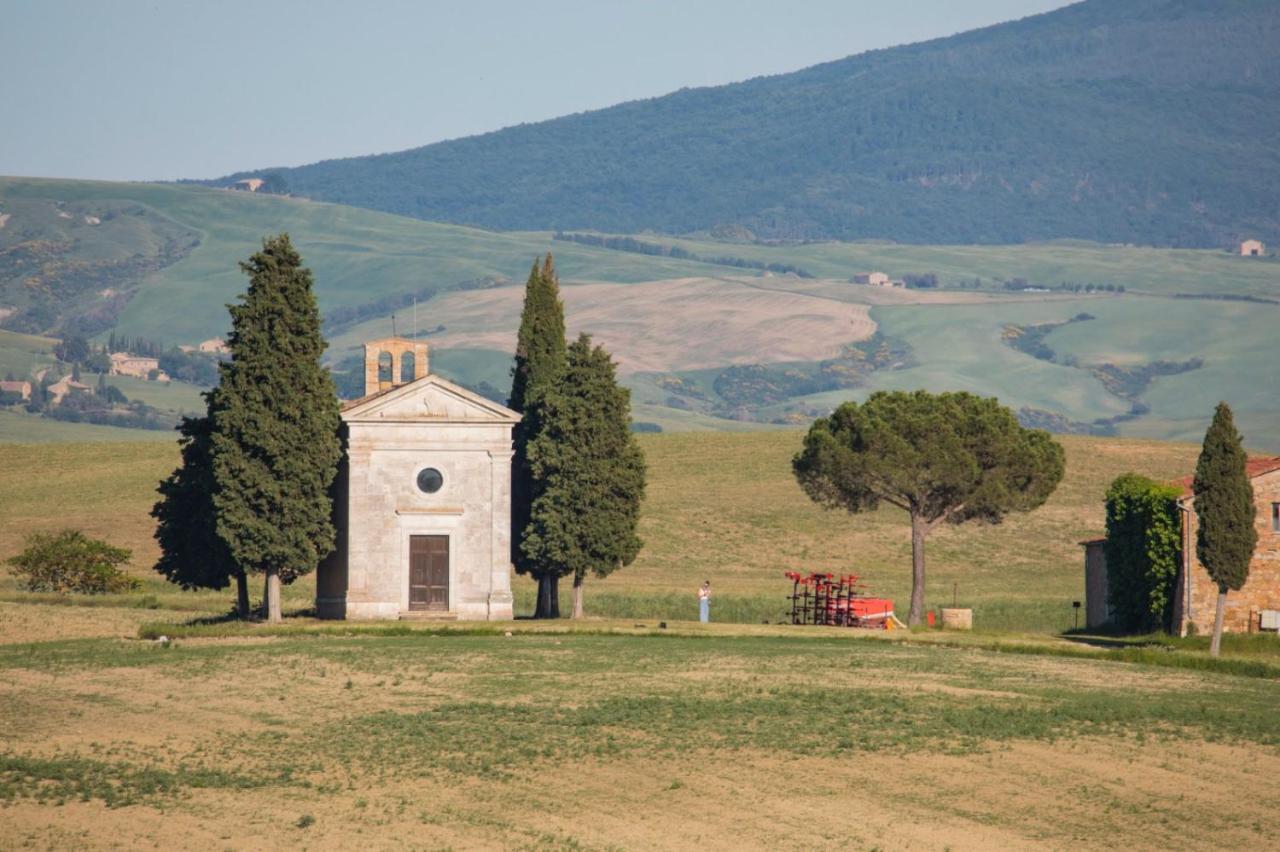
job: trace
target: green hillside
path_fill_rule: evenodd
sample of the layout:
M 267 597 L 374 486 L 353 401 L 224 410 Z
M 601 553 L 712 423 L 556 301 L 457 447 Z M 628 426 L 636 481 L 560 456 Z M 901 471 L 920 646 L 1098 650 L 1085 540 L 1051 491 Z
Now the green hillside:
M 1009 243 L 1067 237 L 1173 246 L 1221 246 L 1251 234 L 1280 243 L 1280 208 L 1273 188 L 1280 183 L 1280 6 L 1269 0 L 1091 0 L 1052 12 L 939 40 L 867 53 L 786 74 L 654 98 L 391 154 L 326 161 L 297 168 L 243 172 L 214 182 L 278 173 L 295 194 L 428 219 L 498 228 L 747 233 L 763 238 L 885 238 L 914 243 Z
M 323 311 L 361 305 L 391 295 L 423 290 L 438 291 L 483 278 L 523 280 L 534 257 L 553 248 L 564 276 L 619 281 L 696 274 L 697 266 L 685 262 L 638 258 L 584 247 L 553 245 L 549 235 L 510 235 L 412 220 L 349 207 L 184 186 L 8 178 L 0 178 L 0 210 L 12 216 L 0 233 L 0 258 L 11 258 L 40 242 L 66 247 L 69 267 L 84 264 L 88 247 L 78 232 L 72 237 L 50 229 L 50 211 L 68 207 L 116 215 L 97 227 L 106 228 L 129 211 L 138 211 L 144 220 L 173 225 L 193 234 L 198 242 L 179 259 L 135 274 L 115 284 L 128 298 L 115 300 L 113 323 L 119 333 L 161 338 L 166 343 L 191 343 L 225 333 L 228 321 L 225 304 L 246 286 L 236 263 L 252 253 L 266 234 L 288 230 L 316 275 L 317 291 Z M 101 242 L 114 235 L 117 257 L 155 256 L 156 229 L 132 228 L 93 233 Z M 22 308 L 28 273 L 19 267 L 6 275 L 0 265 L 0 307 Z M 77 306 L 58 303 L 59 318 L 26 331 L 50 331 L 64 328 L 66 316 L 76 316 Z M 68 287 L 56 268 L 48 274 L 55 288 Z M 26 215 L 34 207 L 39 216 Z
M 524 276 L 535 254 L 554 250 L 562 274 L 570 328 L 591 331 L 616 354 L 634 397 L 635 419 L 671 431 L 800 425 L 845 399 L 862 398 L 877 388 L 967 389 L 997 396 L 1038 425 L 1083 432 L 1197 440 L 1217 399 L 1230 400 L 1252 446 L 1280 451 L 1280 371 L 1274 370 L 1276 320 L 1280 315 L 1280 262 L 1272 258 L 1244 258 L 1219 250 L 1173 250 L 1062 241 L 1012 246 L 918 246 L 880 242 L 755 245 L 639 235 L 628 240 L 655 254 L 589 245 L 549 232 L 502 233 L 434 223 L 331 204 L 188 186 L 104 183 L 0 178 L 0 210 L 9 212 L 0 260 L 42 245 L 59 246 L 35 277 L 19 266 L 0 288 L 0 341 L 0 372 L 26 376 L 54 365 L 51 337 L 84 327 L 86 316 L 110 321 L 117 333 L 188 345 L 226 332 L 226 306 L 246 285 L 237 265 L 268 232 L 289 230 L 312 268 L 331 346 L 329 357 L 347 394 L 358 394 L 360 343 L 391 332 L 390 312 L 398 311 L 398 331 L 411 331 L 416 295 L 418 327 L 432 345 L 432 369 L 499 398 L 505 394 Z M 199 407 L 198 387 L 115 379 L 123 393 L 172 416 Z M 96 427 L 60 424 L 9 411 L 0 423 L 0 440 L 84 439 Z M 872 270 L 937 281 L 936 289 L 885 290 L 848 284 L 854 272 Z M 43 320 L 31 311 L 31 277 L 50 292 L 74 292 Z M 1031 329 L 1047 358 L 1009 341 Z M 111 297 L 85 282 L 111 269 Z M 133 258 L 131 275 L 93 262 Z M 191 234 L 180 256 L 164 255 L 163 246 Z M 44 336 L 11 331 L 35 323 Z M 763 267 L 796 269 L 796 274 L 768 274 Z M 1092 320 L 1058 326 L 1082 313 Z

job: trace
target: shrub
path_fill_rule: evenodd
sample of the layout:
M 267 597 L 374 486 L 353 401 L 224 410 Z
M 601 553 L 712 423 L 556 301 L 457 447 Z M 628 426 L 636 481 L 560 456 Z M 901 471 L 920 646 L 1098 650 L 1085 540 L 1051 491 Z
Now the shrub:
M 79 531 L 67 529 L 56 533 L 35 533 L 28 537 L 24 551 L 8 560 L 23 587 L 28 591 L 95 594 L 129 592 L 141 587 L 140 581 L 124 573 L 119 567 L 131 558 L 131 550 L 112 546 L 105 542 L 89 538 Z
M 1174 588 L 1181 559 L 1181 528 L 1176 503 L 1180 490 L 1129 472 L 1117 478 L 1109 487 L 1106 498 L 1106 519 L 1107 539 L 1105 547 L 1108 578 L 1108 598 L 1114 624 L 1122 630 L 1144 632 L 1170 628 Z

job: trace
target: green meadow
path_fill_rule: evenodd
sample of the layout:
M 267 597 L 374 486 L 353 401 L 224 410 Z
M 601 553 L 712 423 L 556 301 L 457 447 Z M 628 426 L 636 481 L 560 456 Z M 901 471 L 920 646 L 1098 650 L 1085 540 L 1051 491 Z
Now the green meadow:
M 586 282 L 643 285 L 645 296 L 610 315 L 608 298 L 596 296 L 590 310 L 618 354 L 624 379 L 634 391 L 634 418 L 669 431 L 760 429 L 774 421 L 805 422 L 839 403 L 884 388 L 963 389 L 994 396 L 1013 407 L 1037 409 L 1083 428 L 1103 419 L 1121 436 L 1197 441 L 1217 400 L 1230 401 L 1251 446 L 1280 452 L 1280 371 L 1272 369 L 1280 294 L 1280 263 L 1271 258 L 1241 258 L 1224 251 L 1162 249 L 1065 241 L 1011 246 L 919 246 L 878 242 L 759 245 L 639 236 L 642 241 L 683 248 L 705 258 L 726 257 L 797 266 L 818 278 L 760 274 L 747 269 L 556 241 L 550 232 L 504 233 L 437 224 L 342 206 L 191 186 L 2 178 L 0 199 L 21 213 L 37 200 L 75 206 L 76 211 L 144 209 L 153 214 L 96 235 L 83 249 L 94 257 L 150 251 L 160 229 L 199 235 L 187 256 L 143 278 L 118 319 L 118 332 L 189 343 L 226 333 L 226 306 L 245 286 L 237 265 L 267 233 L 288 230 L 313 270 L 322 311 L 370 305 L 386 297 L 422 291 L 416 322 L 422 331 L 446 325 L 445 342 L 433 346 L 432 367 L 450 379 L 506 390 L 520 285 L 534 256 L 553 250 L 566 287 Z M 729 420 L 714 390 L 715 377 L 733 362 L 789 366 L 768 343 L 750 349 L 752 324 L 726 325 L 734 308 L 688 290 L 683 313 L 659 283 L 682 278 L 789 298 L 779 316 L 762 307 L 750 322 L 805 323 L 807 309 L 867 310 L 871 328 L 909 348 L 909 366 L 867 374 L 856 387 L 755 402 L 747 419 Z M 0 331 L 0 370 L 21 376 L 52 363 L 49 338 Z M 1091 370 L 1108 365 L 1135 370 L 1159 361 L 1184 362 L 1195 359 L 1202 365 L 1193 371 L 1157 377 L 1138 392 L 1121 397 Z M 4 412 L 0 441 L 111 440 L 110 432 L 68 428 Z M 332 328 L 330 358 L 337 365 L 359 356 L 362 341 L 391 333 L 390 316 L 376 310 L 368 318 Z M 1034 358 L 1002 342 L 1006 327 L 1065 321 L 1080 312 L 1095 319 L 1055 329 L 1043 341 L 1058 355 L 1054 362 Z M 200 407 L 199 389 L 118 380 L 126 394 L 172 414 Z M 936 273 L 943 289 L 886 293 L 846 283 L 852 273 L 874 269 L 894 275 Z M 1123 285 L 1124 294 L 1008 293 L 1000 283 L 1014 277 L 1055 288 L 1060 282 Z M 627 361 L 676 316 L 690 329 L 658 356 L 647 350 L 648 368 L 631 370 Z M 708 402 L 675 399 L 664 384 L 674 378 L 696 382 Z M 863 332 L 851 327 L 846 341 L 828 325 L 819 347 L 833 355 Z M 1180 299 L 1177 294 L 1247 297 L 1264 301 Z M 413 325 L 412 308 L 400 308 L 397 327 L 403 333 Z M 35 224 L 54 231 L 66 225 L 56 217 Z M 980 278 L 982 290 L 956 289 Z M 817 361 L 790 365 L 816 370 Z M 691 372 L 679 364 L 706 364 Z

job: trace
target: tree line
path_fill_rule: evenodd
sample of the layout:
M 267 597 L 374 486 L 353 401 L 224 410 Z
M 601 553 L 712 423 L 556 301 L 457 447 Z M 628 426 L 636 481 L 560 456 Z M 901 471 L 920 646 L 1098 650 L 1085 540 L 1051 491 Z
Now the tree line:
M 792 274 L 802 278 L 814 278 L 811 273 L 793 264 L 772 263 L 730 256 L 718 256 L 712 257 L 700 255 L 676 245 L 666 245 L 638 240 L 631 237 L 606 236 L 589 234 L 556 232 L 553 239 L 613 250 L 655 256 L 660 256 L 711 264 L 772 272 L 778 274 Z

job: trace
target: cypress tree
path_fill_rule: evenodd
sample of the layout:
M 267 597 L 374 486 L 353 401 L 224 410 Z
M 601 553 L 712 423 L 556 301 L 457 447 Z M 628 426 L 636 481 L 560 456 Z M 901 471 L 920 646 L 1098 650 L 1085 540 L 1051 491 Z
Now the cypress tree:
M 1225 402 L 1220 402 L 1205 437 L 1193 480 L 1194 507 L 1198 522 L 1196 549 L 1198 559 L 1218 588 L 1215 622 L 1210 651 L 1213 657 L 1219 655 L 1226 599 L 1229 590 L 1239 590 L 1246 582 L 1257 541 L 1254 495 L 1246 470 L 1246 457 L 1241 438 L 1234 425 L 1232 411 Z
M 588 572 L 602 578 L 635 560 L 642 543 L 636 532 L 645 484 L 644 456 L 630 430 L 630 392 L 618 385 L 610 354 L 599 346 L 592 348 L 590 338 L 584 334 L 568 347 L 566 368 L 562 382 L 544 400 L 542 429 L 528 448 L 533 477 L 544 485 L 532 505 L 523 545 L 526 558 L 554 577 L 573 575 L 574 601 L 573 618 L 583 617 L 582 590 Z
M 224 589 L 234 577 L 237 585 L 237 613 L 243 619 L 250 615 L 246 573 L 235 563 L 225 543 L 217 534 L 213 495 L 215 488 L 211 451 L 212 420 L 207 415 L 194 418 L 184 417 L 177 428 L 180 432 L 181 464 L 158 488 L 161 497 L 150 513 L 157 521 L 155 536 L 162 552 L 154 570 L 184 589 Z
M 311 277 L 286 234 L 264 240 L 262 250 L 240 265 L 251 281 L 241 303 L 229 306 L 233 326 L 227 343 L 232 357 L 220 365 L 220 385 L 210 398 L 211 440 L 217 532 L 238 565 L 264 575 L 268 621 L 280 621 L 280 586 L 312 571 L 335 546 L 330 490 L 341 454 L 339 405 L 332 378 L 319 362 L 325 347 Z
M 536 259 L 528 277 L 512 375 L 512 389 L 508 406 L 523 416 L 514 429 L 514 452 L 512 464 L 512 560 L 518 573 L 531 575 L 538 583 L 538 595 L 534 618 L 559 618 L 558 587 L 559 573 L 542 570 L 537 562 L 525 556 L 522 541 L 530 519 L 530 508 L 542 489 L 542 484 L 534 475 L 529 462 L 528 449 L 543 427 L 542 404 L 549 390 L 555 387 L 564 370 L 566 355 L 564 313 L 552 256 L 548 253 L 540 265 Z

